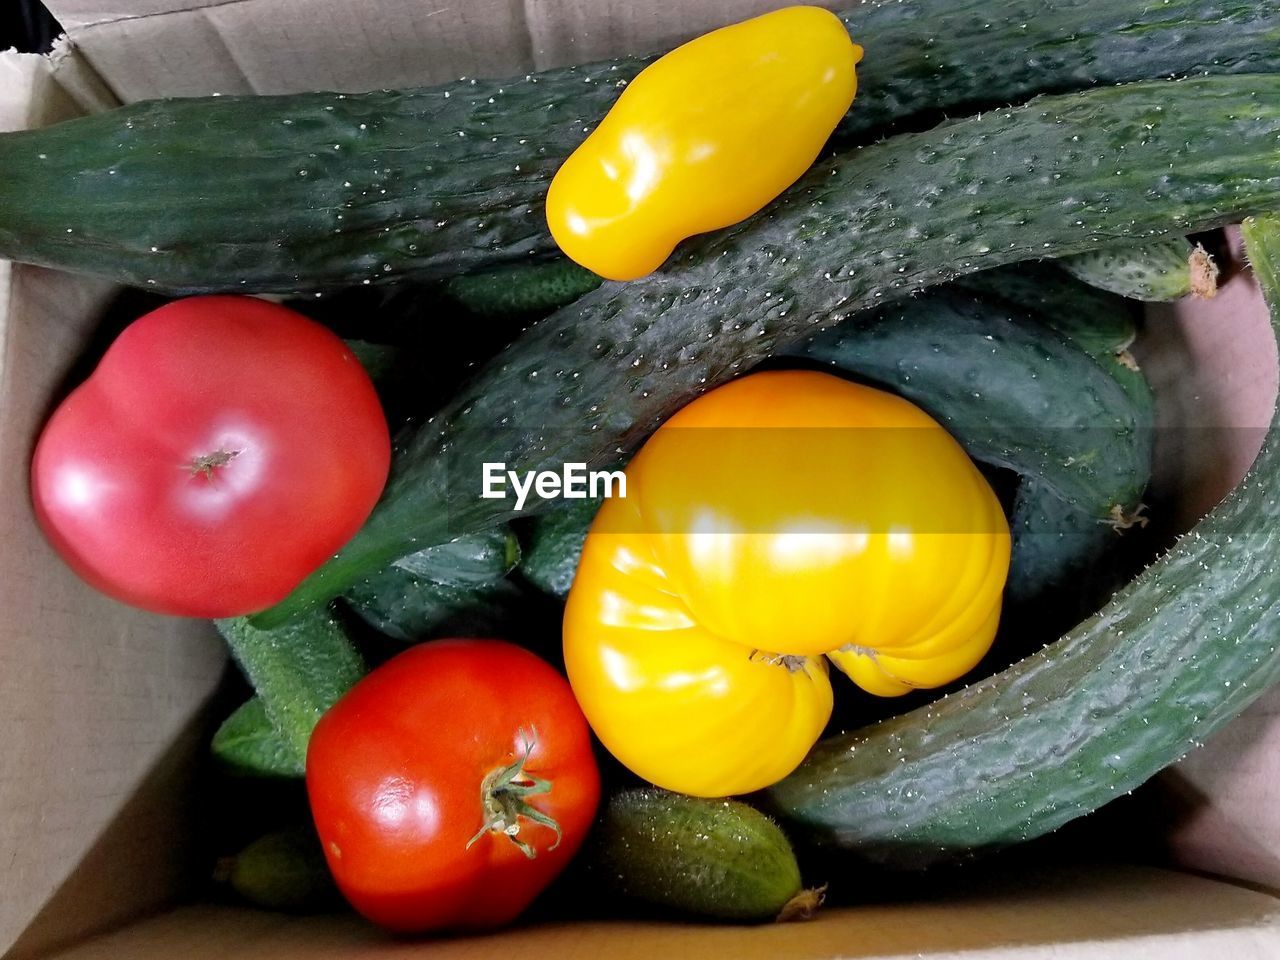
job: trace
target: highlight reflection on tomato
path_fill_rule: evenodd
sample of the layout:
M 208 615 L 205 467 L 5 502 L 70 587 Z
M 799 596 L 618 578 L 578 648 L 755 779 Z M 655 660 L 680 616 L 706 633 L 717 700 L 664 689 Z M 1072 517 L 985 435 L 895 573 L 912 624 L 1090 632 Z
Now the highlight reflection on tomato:
M 253 613 L 278 601 L 349 539 L 368 516 L 384 485 L 391 457 L 388 428 L 371 381 L 349 348 L 331 331 L 284 307 L 248 297 L 210 296 L 174 301 L 136 320 L 112 344 L 91 376 L 58 407 L 41 435 L 32 460 L 32 502 L 42 530 L 66 562 L 88 583 L 124 602 L 161 613 L 214 618 Z
M 312 737 L 307 758 L 307 792 L 326 857 L 340 889 L 356 909 L 376 923 L 401 932 L 498 926 L 516 918 L 570 861 L 591 825 L 599 799 L 599 780 L 586 723 L 564 678 L 532 653 L 508 643 L 488 640 L 443 640 L 412 647 L 368 675 L 322 717 Z
M 627 498 L 606 500 L 591 528 L 567 603 L 564 627 L 565 665 L 575 693 L 598 737 L 626 766 L 659 786 L 708 797 L 763 788 L 791 771 L 819 736 L 832 706 L 823 653 L 868 691 L 886 696 L 950 681 L 974 666 L 993 639 L 1009 557 L 1009 534 L 1001 506 L 986 481 L 955 440 L 923 411 L 897 396 L 819 372 L 757 373 L 710 392 L 684 408 L 655 433 L 627 468 Z

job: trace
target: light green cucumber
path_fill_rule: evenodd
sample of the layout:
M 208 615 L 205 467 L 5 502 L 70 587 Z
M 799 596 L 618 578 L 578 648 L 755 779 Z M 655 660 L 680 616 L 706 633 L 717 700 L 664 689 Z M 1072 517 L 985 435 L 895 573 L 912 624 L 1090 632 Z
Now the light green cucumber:
M 310 735 L 322 715 L 359 680 L 366 670 L 363 660 L 341 625 L 326 606 L 308 610 L 271 629 L 256 629 L 245 617 L 215 621 L 233 656 L 260 698 L 264 714 L 279 735 L 285 758 L 292 769 L 303 769 Z
M 1104 248 L 1055 260 L 1056 265 L 1081 281 L 1098 288 L 1132 299 L 1149 302 L 1169 302 L 1194 294 L 1204 298 L 1212 297 L 1216 293 L 1218 270 L 1212 258 L 1202 246 L 1193 246 L 1184 239 L 1173 238 L 1136 245 Z
M 253 905 L 267 909 L 295 913 L 311 913 L 335 909 L 341 905 L 342 899 L 326 863 L 318 838 L 310 827 L 298 826 L 265 835 L 249 844 L 237 854 L 219 864 L 218 879 L 224 880 L 239 895 Z
M 752 807 L 735 800 L 697 798 L 652 788 L 619 792 L 606 803 L 594 833 L 590 857 L 594 874 L 619 896 L 702 918 L 746 922 L 793 918 L 787 915 L 818 903 L 814 891 L 803 891 L 799 867 L 788 839 L 776 823 Z
M 453 278 L 443 284 L 444 295 L 468 312 L 480 317 L 505 319 L 537 316 L 559 308 L 594 290 L 603 282 L 600 277 L 565 257 L 552 260 L 527 264 L 518 264 Z

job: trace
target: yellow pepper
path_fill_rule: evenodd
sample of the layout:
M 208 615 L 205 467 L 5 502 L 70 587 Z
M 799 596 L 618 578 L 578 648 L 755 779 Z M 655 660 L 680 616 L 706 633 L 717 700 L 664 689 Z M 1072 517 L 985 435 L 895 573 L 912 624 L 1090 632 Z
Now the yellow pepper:
M 633 280 L 658 268 L 683 238 L 731 225 L 760 210 L 804 173 L 851 104 L 856 90 L 855 66 L 863 54 L 836 15 L 815 6 L 790 7 L 705 34 L 663 56 L 635 77 L 604 119 L 559 169 L 549 189 L 545 208 L 550 231 L 562 250 L 579 264 L 608 279 Z
M 762 789 L 792 771 L 819 737 L 832 709 L 823 653 L 871 693 L 889 695 L 950 682 L 974 666 L 993 641 L 1009 559 L 1010 537 L 1001 506 L 981 473 L 949 434 L 928 415 L 904 399 L 823 373 L 793 371 L 755 374 L 721 387 L 688 405 L 655 433 L 628 466 L 626 497 L 606 500 L 590 530 L 566 608 L 563 639 L 567 673 L 583 711 L 604 745 L 635 773 L 663 787 L 705 797 Z

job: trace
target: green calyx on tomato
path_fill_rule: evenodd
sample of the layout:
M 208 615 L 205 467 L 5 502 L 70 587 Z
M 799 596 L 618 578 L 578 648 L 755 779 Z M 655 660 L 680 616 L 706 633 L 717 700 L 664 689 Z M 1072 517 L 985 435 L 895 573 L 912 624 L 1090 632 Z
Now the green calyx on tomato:
M 553 787 L 551 781 L 534 776 L 525 769 L 536 744 L 536 728 L 527 733 L 520 729 L 517 736 L 525 738 L 526 748 L 523 754 L 509 765 L 495 769 L 482 782 L 482 803 L 486 816 L 486 822 L 467 844 L 468 850 L 482 837 L 489 832 L 502 834 L 531 860 L 538 855 L 536 849 L 519 837 L 521 817 L 552 829 L 557 837 L 547 850 L 556 850 L 563 838 L 563 833 L 555 820 L 529 803 L 527 797 L 549 793 Z

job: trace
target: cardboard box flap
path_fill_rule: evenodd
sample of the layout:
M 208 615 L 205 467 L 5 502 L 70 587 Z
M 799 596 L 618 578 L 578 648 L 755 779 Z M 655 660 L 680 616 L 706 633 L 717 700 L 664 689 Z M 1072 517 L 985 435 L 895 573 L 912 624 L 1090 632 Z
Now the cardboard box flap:
M 49 960 L 226 960 L 417 960 L 479 960 L 514 955 L 526 960 L 696 958 L 736 958 L 748 960 L 901 960 L 928 956 L 932 960 L 1144 960 L 1272 960 L 1280 954 L 1280 900 L 1224 883 L 1152 868 L 1097 866 L 1010 876 L 996 885 L 968 885 L 949 896 L 899 904 L 876 904 L 820 911 L 812 922 L 751 927 L 667 922 L 604 922 L 548 923 L 466 938 L 396 941 L 352 916 L 302 918 L 209 906 L 185 909 L 85 944 Z
M 56 933 L 62 939 L 160 904 L 173 895 L 184 851 L 172 826 L 189 813 L 169 806 L 177 779 L 190 779 L 193 757 L 203 754 L 204 744 L 188 743 L 182 760 L 163 763 L 221 679 L 226 655 L 207 624 L 153 617 L 108 600 L 78 580 L 54 554 L 38 530 L 30 508 L 27 481 L 30 452 L 49 405 L 114 290 L 103 282 L 0 262 L 0 544 L 0 607 L 5 625 L 0 650 L 0 727 L 5 730 L 0 758 L 0 846 L 4 894 L 0 898 L 0 954 L 6 950 L 54 894 L 74 876 L 74 909 L 65 911 Z M 79 113 L 79 106 L 59 82 L 56 64 L 45 57 L 0 54 L 0 127 L 12 128 L 55 121 Z M 133 826 L 122 833 L 115 825 L 127 814 Z
M 97 72 L 123 102 L 157 97 L 329 90 L 354 91 L 437 83 L 463 76 L 506 76 L 565 64 L 664 49 L 709 29 L 787 4 L 778 0 L 704 0 L 697 4 L 639 4 L 577 0 L 471 0 L 459 6 L 448 0 L 369 0 L 340 4 L 303 0 L 48 0 L 47 5 Z

